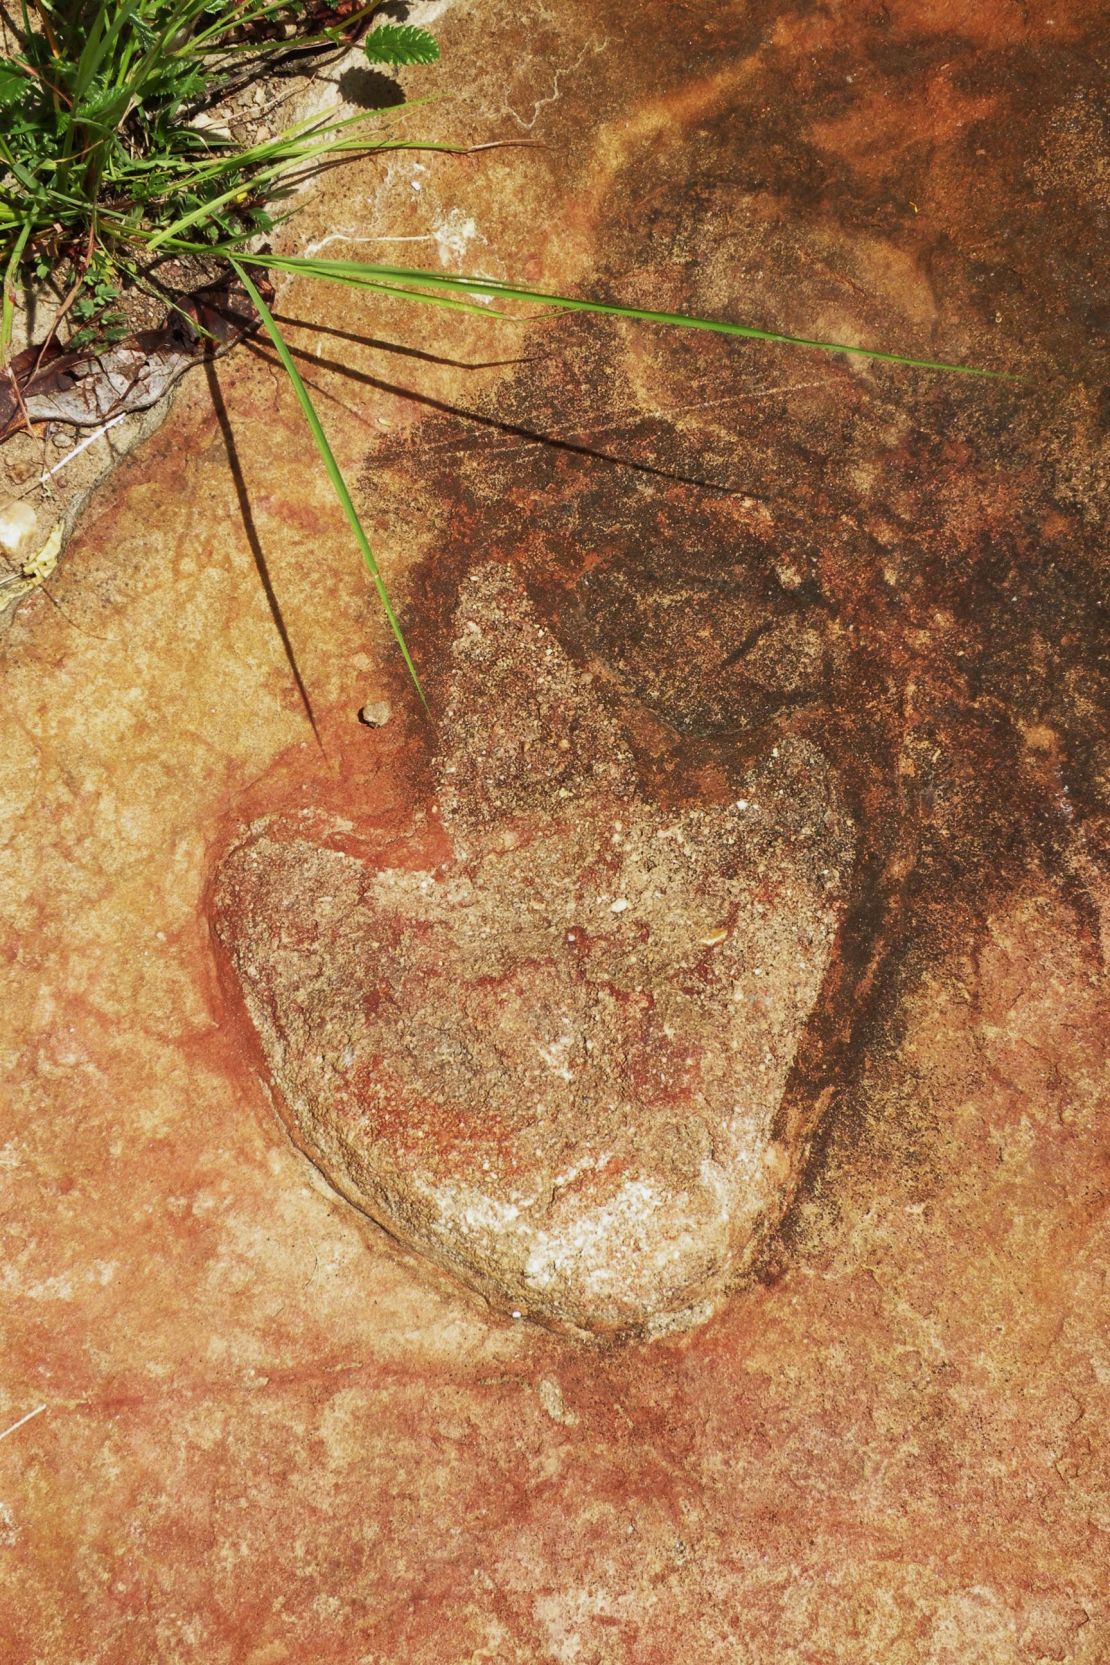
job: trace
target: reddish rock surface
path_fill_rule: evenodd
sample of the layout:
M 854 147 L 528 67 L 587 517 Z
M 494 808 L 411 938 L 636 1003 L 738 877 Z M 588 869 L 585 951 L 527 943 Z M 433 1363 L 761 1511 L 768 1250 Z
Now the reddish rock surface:
M 206 907 L 215 864 L 246 826 L 299 812 L 397 828 L 434 795 L 434 756 L 286 385 L 262 357 L 242 355 L 182 394 L 168 424 L 102 493 L 56 579 L 21 608 L 4 642 L 1 772 L 0 1431 L 45 1406 L 0 1443 L 0 1658 L 40 1665 L 402 1665 L 468 1662 L 1101 1665 L 1110 1655 L 1110 1410 L 1106 944 L 1107 695 L 1100 266 L 1107 208 L 1100 150 L 1099 20 L 1087 4 L 664 5 L 446 6 L 437 21 L 458 96 L 408 117 L 428 137 L 540 139 L 535 149 L 369 159 L 305 200 L 294 229 L 302 245 L 398 254 L 1031 373 L 1025 384 L 991 384 L 581 323 L 517 326 L 292 288 L 280 303 L 429 680 L 446 664 L 460 587 L 489 559 L 512 566 L 544 627 L 620 713 L 645 804 L 727 804 L 769 747 L 814 745 L 840 784 L 858 839 L 837 946 L 782 1095 L 784 1118 L 826 1113 L 792 1206 L 753 1280 L 682 1337 L 607 1348 L 506 1318 L 342 1201 L 289 1141 L 213 954 Z M 396 720 L 372 732 L 355 713 L 386 699 Z
M 260 821 L 223 859 L 215 889 L 216 923 L 297 1140 L 342 1190 L 398 1236 L 461 1275 L 503 1308 L 574 1330 L 655 1335 L 707 1319 L 781 1219 L 803 1166 L 815 1120 L 780 1120 L 783 1091 L 833 951 L 854 843 L 825 760 L 805 741 L 773 748 L 744 781 L 745 796 L 719 805 L 664 809 L 637 793 L 632 754 L 597 690 L 540 625 L 508 568 L 486 565 L 469 576 L 453 620 L 443 721 L 434 766 L 438 799 L 416 808 L 405 836 L 306 811 Z

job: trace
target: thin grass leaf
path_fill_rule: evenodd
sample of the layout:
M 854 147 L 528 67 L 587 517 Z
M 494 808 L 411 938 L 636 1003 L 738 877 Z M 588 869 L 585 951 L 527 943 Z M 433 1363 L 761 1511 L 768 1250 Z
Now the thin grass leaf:
M 0 365 L 6 368 L 14 321 L 14 287 L 18 277 L 20 263 L 33 229 L 33 220 L 27 219 L 22 224 L 10 252 L 3 277 L 3 297 L 0 309 Z
M 329 140 L 322 144 L 307 146 L 265 168 L 252 172 L 247 179 L 239 178 L 220 194 L 207 198 L 197 206 L 148 238 L 147 245 L 152 252 L 178 239 L 183 231 L 218 214 L 220 209 L 265 185 L 272 186 L 282 181 L 291 185 L 299 176 L 296 171 L 307 166 L 311 172 L 333 154 L 348 154 L 353 151 L 361 154 L 400 150 L 434 150 L 448 147 L 405 141 L 383 141 L 379 143 Z M 235 171 L 241 164 L 239 158 L 232 155 L 226 159 L 227 165 L 222 171 Z
M 557 295 L 518 287 L 498 280 L 461 277 L 415 269 L 295 256 L 257 255 L 240 252 L 237 257 L 261 267 L 360 287 L 427 304 L 451 305 L 448 297 L 406 286 L 422 284 L 426 291 L 445 289 L 541 304 L 553 310 L 589 313 L 628 319 L 828 352 L 842 352 L 890 364 L 990 379 L 1015 380 L 1009 373 L 937 360 L 927 360 L 844 343 L 816 340 L 705 317 L 636 308 Z M 481 316 L 524 322 L 495 308 L 455 302 L 454 307 Z M 223 252 L 216 248 L 181 244 L 182 252 Z
M 143 57 L 138 60 L 133 73 L 136 84 L 143 84 L 155 66 L 172 53 L 174 40 L 183 35 L 182 46 L 187 49 L 190 45 L 189 26 L 195 17 L 201 15 L 206 8 L 204 0 L 187 0 L 187 3 L 173 11 L 164 20 L 161 30 L 151 42 Z M 226 11 L 223 19 L 226 27 Z
M 232 243 L 202 244 L 175 240 L 166 245 L 167 249 L 184 254 L 200 254 L 238 260 L 266 270 L 287 271 L 292 275 L 311 276 L 372 292 L 377 292 L 419 303 L 457 311 L 485 319 L 492 317 L 511 323 L 523 324 L 528 321 L 495 308 L 436 294 L 423 292 L 359 276 L 343 277 L 328 273 L 317 274 L 311 270 L 312 262 L 296 257 L 287 257 L 270 254 L 253 254 Z
M 150 251 L 180 241 L 182 232 L 233 201 L 244 190 L 256 191 L 258 187 L 291 176 L 297 168 L 313 163 L 321 166 L 328 156 L 394 150 L 434 150 L 457 154 L 459 147 L 405 140 L 339 140 L 332 136 L 342 130 L 393 111 L 368 111 L 334 121 L 315 118 L 288 128 L 277 137 L 240 151 L 233 150 L 191 165 L 192 171 L 183 170 L 174 177 L 177 188 L 186 190 L 226 174 L 238 174 L 238 179 L 222 194 L 207 198 L 197 207 L 144 237 Z M 395 108 L 404 109 L 428 99 Z
M 236 161 L 242 165 L 251 165 L 257 160 L 264 160 L 299 140 L 311 138 L 319 140 L 345 129 L 371 120 L 380 121 L 393 120 L 411 110 L 438 101 L 439 95 L 432 94 L 418 99 L 406 100 L 399 104 L 372 110 L 361 111 L 351 116 L 336 118 L 313 116 L 291 125 L 272 138 L 244 148 L 237 153 Z
M 7 163 L 13 175 L 26 191 L 36 195 L 39 190 L 39 183 L 34 176 L 13 157 L 9 157 Z
M 559 295 L 497 280 L 366 263 L 290 257 L 283 263 L 286 270 L 300 270 L 314 276 L 349 279 L 361 275 L 366 278 L 442 290 L 452 290 L 539 305 L 551 310 L 616 317 L 825 352 L 842 352 L 876 361 L 910 367 L 986 378 L 1009 379 L 1005 373 L 949 362 L 887 352 L 852 344 L 808 338 L 696 315 L 641 308 Z
M 324 281 L 336 281 L 373 292 L 380 293 L 418 303 L 448 309 L 486 319 L 493 317 L 506 322 L 521 324 L 526 321 L 498 309 L 448 297 L 369 280 L 364 281 L 337 279 L 328 279 Z M 274 269 L 287 269 L 280 266 Z
M 254 304 L 291 383 L 333 488 L 357 543 L 410 676 L 422 703 L 426 705 L 425 697 L 412 659 L 367 537 L 312 401 L 281 333 L 260 292 L 237 256 L 229 256 L 229 261 Z
M 263 0 L 259 5 L 245 7 L 231 16 L 224 15 L 206 29 L 197 31 L 183 46 L 182 51 L 193 51 L 211 39 L 217 38 L 233 29 L 239 30 L 272 14 L 288 10 L 289 0 Z M 376 9 L 381 0 L 375 1 L 343 19 L 344 26 L 348 27 Z M 207 0 L 203 0 L 199 10 L 207 9 Z M 297 45 L 310 44 L 311 40 L 307 43 L 298 38 Z
M 106 31 L 107 21 L 105 7 L 99 6 L 85 38 L 72 83 L 72 95 L 79 100 L 95 74 L 102 58 L 103 42 Z

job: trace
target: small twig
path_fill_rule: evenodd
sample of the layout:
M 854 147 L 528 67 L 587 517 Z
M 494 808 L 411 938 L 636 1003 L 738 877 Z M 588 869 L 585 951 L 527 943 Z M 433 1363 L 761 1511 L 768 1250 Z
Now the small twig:
M 38 482 L 32 484 L 27 491 L 37 489 L 37 484 L 45 484 L 54 475 L 58 473 L 89 446 L 104 436 L 108 431 L 126 418 L 128 412 L 124 411 L 117 414 L 95 431 L 87 436 L 52 467 L 43 471 Z
M 20 410 L 27 433 L 34 439 L 34 430 L 19 381 L 10 362 L 4 366 L 11 383 L 16 400 Z
M 47 1409 L 44 1403 L 37 1406 L 0 1433 L 0 1441 L 5 1439 L 24 1425 Z

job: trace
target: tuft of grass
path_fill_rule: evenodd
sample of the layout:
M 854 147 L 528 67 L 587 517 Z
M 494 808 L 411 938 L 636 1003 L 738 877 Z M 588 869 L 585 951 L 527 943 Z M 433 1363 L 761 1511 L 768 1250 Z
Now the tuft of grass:
M 239 144 L 206 113 L 288 48 L 287 32 L 295 27 L 297 49 L 329 47 L 343 38 L 323 0 L 18 0 L 18 18 L 9 0 L 0 0 L 15 50 L 0 58 L 0 369 L 9 361 L 17 287 L 35 282 L 53 284 L 59 310 L 50 334 L 65 330 L 72 345 L 110 340 L 121 331 L 120 302 L 135 287 L 166 299 L 156 273 L 167 256 L 217 261 L 233 269 L 249 295 L 290 382 L 414 685 L 423 700 L 419 679 L 371 547 L 308 391 L 249 268 L 262 268 L 350 286 L 413 303 L 503 318 L 491 299 L 557 313 L 577 312 L 826 352 L 839 352 L 921 370 L 984 376 L 990 371 L 846 343 L 811 339 L 735 322 L 558 294 L 503 281 L 403 267 L 273 254 L 257 246 L 275 224 L 274 210 L 298 181 L 349 154 L 402 149 L 459 150 L 366 133 L 367 122 L 394 116 L 412 105 L 347 118 L 304 121 L 256 144 Z M 434 36 L 415 25 L 378 22 L 365 37 L 366 57 L 375 65 L 430 64 L 440 57 Z M 383 0 L 371 0 L 343 22 L 371 20 Z
M 257 287 L 236 260 L 274 227 L 274 204 L 314 167 L 369 150 L 448 149 L 366 134 L 366 124 L 404 109 L 301 122 L 258 144 L 238 144 L 206 112 L 287 49 L 286 31 L 321 14 L 319 0 L 19 0 L 18 16 L 3 14 L 15 51 L 0 60 L 0 368 L 7 367 L 12 341 L 17 288 L 37 282 L 52 285 L 59 307 L 50 335 L 64 331 L 70 347 L 107 343 L 125 332 L 119 305 L 135 288 L 165 302 L 158 264 L 174 255 L 227 262 L 240 276 L 287 372 L 417 690 L 420 683 L 367 538 L 311 400 Z M 379 64 L 433 62 L 439 53 L 433 37 L 417 27 L 386 24 L 367 41 L 367 57 Z M 325 26 L 297 33 L 297 49 L 329 46 L 341 38 L 339 28 Z M 381 1 L 373 0 L 345 22 L 370 17 Z
M 157 289 L 151 271 L 162 231 L 187 228 L 208 254 L 218 245 L 240 246 L 274 229 L 272 210 L 291 174 L 330 152 L 369 147 L 339 134 L 367 118 L 303 123 L 262 144 L 241 145 L 208 113 L 229 90 L 289 48 L 279 25 L 297 27 L 319 13 L 314 0 L 19 0 L 18 9 L 8 0 L 3 13 L 9 56 L 0 56 L 0 261 L 5 277 L 0 359 L 10 352 L 14 287 L 21 282 L 53 283 L 60 306 L 58 326 L 103 338 L 101 325 L 130 287 Z M 340 38 L 336 26 L 300 36 L 298 48 L 327 47 Z

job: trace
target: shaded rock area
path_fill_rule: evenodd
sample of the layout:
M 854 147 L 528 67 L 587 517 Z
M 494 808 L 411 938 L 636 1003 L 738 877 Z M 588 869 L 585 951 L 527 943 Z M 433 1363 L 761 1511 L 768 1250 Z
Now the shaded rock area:
M 399 257 L 1025 373 L 1023 382 L 963 379 L 581 320 L 512 323 L 293 284 L 276 302 L 400 609 L 433 709 L 422 715 L 307 442 L 299 406 L 265 350 L 244 347 L 180 386 L 169 420 L 90 506 L 64 565 L 17 609 L 4 642 L 0 788 L 0 1658 L 43 1665 L 441 1665 L 458 1660 L 514 1665 L 1102 1665 L 1110 1655 L 1110 1236 L 1106 459 L 1101 19 L 1081 0 L 882 4 L 422 1 L 444 45 L 443 69 L 411 71 L 414 97 L 451 75 L 452 97 L 407 114 L 414 137 L 540 142 L 467 156 L 389 152 L 328 176 L 284 232 L 306 250 Z M 390 1099 L 407 1110 L 391 1141 L 442 1123 L 435 1023 L 416 989 L 423 949 L 458 968 L 470 1046 L 521 1044 L 479 1011 L 442 897 L 467 880 L 493 897 L 574 896 L 604 827 L 698 825 L 698 870 L 749 929 L 748 849 L 727 806 L 768 799 L 776 747 L 786 783 L 798 759 L 855 841 L 831 898 L 810 886 L 809 803 L 779 801 L 759 858 L 783 873 L 825 941 L 820 989 L 801 983 L 780 1032 L 772 1139 L 801 1164 L 790 1205 L 745 1272 L 739 1229 L 734 1283 L 707 1323 L 619 1346 L 519 1320 L 446 1270 L 353 1207 L 294 1144 L 312 1132 L 277 1077 L 320 1079 L 284 996 L 268 1043 L 242 1009 L 274 994 L 213 955 L 213 900 L 288 871 L 289 972 L 297 932 L 326 986 L 325 938 L 357 946 L 373 918 L 393 978 L 411 978 L 407 1027 L 362 1010 L 352 1045 L 382 1036 Z M 316 933 L 304 894 L 315 861 L 358 909 Z M 517 657 L 466 629 L 499 612 L 519 634 Z M 553 987 L 582 996 L 589 973 L 573 981 L 540 921 Z M 711 1092 L 689 1122 L 689 1164 L 717 1118 Z M 713 1008 L 727 944 L 705 949 Z M 633 896 L 597 952 L 616 954 Z M 568 1085 L 517 1053 L 553 1095 Z
M 542 628 L 505 567 L 473 572 L 456 611 L 436 777 L 441 791 L 402 842 L 393 829 L 379 855 L 349 819 L 328 821 L 310 811 L 259 823 L 224 859 L 215 890 L 216 929 L 232 961 L 296 1137 L 339 1187 L 390 1229 L 509 1309 L 582 1331 L 655 1334 L 707 1318 L 785 1212 L 813 1125 L 794 1125 L 788 1144 L 775 1135 L 783 1090 L 833 948 L 854 843 L 826 763 L 808 742 L 777 748 L 744 779 L 747 796 L 716 806 L 664 811 L 636 795 L 632 756 L 596 693 Z

